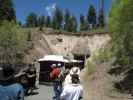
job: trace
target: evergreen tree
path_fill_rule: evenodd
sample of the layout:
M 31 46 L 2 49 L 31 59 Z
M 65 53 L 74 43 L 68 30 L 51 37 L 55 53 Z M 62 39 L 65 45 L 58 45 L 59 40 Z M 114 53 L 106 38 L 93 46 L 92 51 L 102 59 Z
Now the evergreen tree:
M 104 0 L 100 0 L 101 3 L 100 4 L 101 7 L 100 8 L 98 18 L 98 23 L 99 27 L 104 27 L 105 23 L 104 14 Z
M 88 23 L 92 25 L 94 28 L 96 25 L 96 11 L 94 6 L 92 5 L 90 5 L 87 16 Z
M 51 27 L 51 20 L 50 16 L 47 16 L 45 22 L 45 26 L 47 27 Z
M 36 14 L 32 12 L 33 13 L 31 13 L 27 16 L 26 23 L 26 27 L 37 27 L 38 26 L 37 15 Z
M 72 32 L 76 32 L 77 30 L 77 21 L 75 17 L 74 16 L 70 16 L 68 20 L 69 23 L 68 24 L 67 31 Z
M 13 20 L 16 21 L 16 14 L 14 9 L 13 4 L 11 0 L 0 0 L 0 21 L 6 20 L 11 21 Z
M 65 11 L 64 20 L 64 30 L 66 30 L 67 32 L 68 28 L 69 20 L 70 16 L 71 16 L 69 11 L 67 10 Z
M 60 10 L 57 6 L 53 16 L 52 27 L 55 29 L 61 29 L 62 28 L 63 18 L 63 14 L 61 10 Z
M 16 23 L 20 26 L 22 26 L 22 22 L 20 21 L 19 21 Z
M 85 17 L 82 15 L 80 15 L 80 31 L 83 31 L 88 29 L 88 27 Z
M 44 17 L 43 15 L 39 17 L 38 20 L 38 25 L 41 31 L 45 25 L 45 15 Z
M 99 27 L 104 27 L 105 24 L 104 15 L 102 10 L 99 11 L 98 21 Z
M 43 15 L 41 16 L 39 16 L 38 21 L 38 26 L 45 26 L 45 16 Z

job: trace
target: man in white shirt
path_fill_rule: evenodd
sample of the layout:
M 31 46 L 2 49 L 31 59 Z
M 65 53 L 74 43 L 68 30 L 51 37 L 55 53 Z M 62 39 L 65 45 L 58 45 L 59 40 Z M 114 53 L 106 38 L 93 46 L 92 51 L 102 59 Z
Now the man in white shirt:
M 73 74 L 71 80 L 72 78 L 72 84 L 68 84 L 64 86 L 63 90 L 60 97 L 61 100 L 80 100 L 83 96 L 83 88 L 81 84 L 80 85 L 79 76 L 77 74 Z

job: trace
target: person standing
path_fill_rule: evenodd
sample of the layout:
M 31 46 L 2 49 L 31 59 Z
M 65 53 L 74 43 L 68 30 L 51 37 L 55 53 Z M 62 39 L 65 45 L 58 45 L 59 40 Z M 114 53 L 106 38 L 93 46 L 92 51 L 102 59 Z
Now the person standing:
M 61 72 L 60 68 L 58 68 L 56 64 L 52 64 L 51 69 L 52 67 L 52 71 L 50 73 L 50 78 L 52 79 L 53 85 L 54 95 L 56 95 L 52 98 L 55 100 L 60 100 L 61 89 L 60 86 L 59 76 Z
M 34 86 L 35 88 L 36 76 L 36 71 L 35 67 L 31 64 L 29 64 L 29 67 L 27 71 L 26 70 L 26 75 L 28 79 L 28 89 L 27 93 L 29 94 L 33 94 Z
M 65 85 L 61 94 L 60 99 L 61 100 L 80 100 L 83 96 L 83 88 L 81 84 L 80 83 L 79 76 L 77 74 L 73 74 L 71 77 L 71 79 L 72 83 L 70 84 Z
M 79 75 L 80 73 L 80 69 L 77 67 L 72 67 L 68 74 L 66 76 L 63 84 L 64 86 L 68 84 L 71 84 L 72 82 L 71 77 L 74 73 L 75 74 Z M 80 81 L 80 76 L 79 79 Z
M 36 79 L 35 88 L 38 89 L 39 89 L 39 81 L 40 69 L 40 65 L 35 59 L 34 64 L 34 65 L 36 69 Z

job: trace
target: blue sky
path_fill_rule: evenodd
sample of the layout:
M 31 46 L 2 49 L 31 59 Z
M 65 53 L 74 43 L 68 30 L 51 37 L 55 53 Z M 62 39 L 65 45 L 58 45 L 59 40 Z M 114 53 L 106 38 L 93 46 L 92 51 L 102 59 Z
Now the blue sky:
M 80 14 L 86 15 L 90 4 L 93 4 L 98 12 L 99 8 L 99 1 L 101 0 L 13 0 L 14 6 L 16 11 L 16 15 L 19 22 L 20 21 L 24 23 L 27 15 L 32 12 L 34 12 L 38 14 L 39 15 L 51 15 L 55 8 L 55 6 L 57 6 L 63 10 L 68 9 L 72 14 L 76 16 L 79 21 L 79 18 Z M 109 10 L 111 7 L 111 1 L 113 0 L 104 0 L 105 2 L 104 7 L 105 5 L 105 13 L 107 17 Z

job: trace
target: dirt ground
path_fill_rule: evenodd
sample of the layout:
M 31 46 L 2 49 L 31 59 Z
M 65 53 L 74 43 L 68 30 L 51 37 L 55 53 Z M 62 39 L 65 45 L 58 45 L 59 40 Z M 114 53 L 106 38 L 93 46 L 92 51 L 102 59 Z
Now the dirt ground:
M 116 91 L 113 87 L 112 76 L 111 76 L 107 73 L 108 71 L 108 64 L 102 64 L 98 66 L 96 66 L 96 70 L 95 71 L 92 75 L 88 76 L 87 73 L 86 68 L 81 72 L 81 76 L 82 82 L 84 89 L 84 100 L 133 100 L 133 99 L 130 95 L 122 94 Z
M 25 100 L 52 100 L 53 95 L 54 95 L 53 91 L 53 87 L 51 86 L 44 85 L 40 85 L 38 90 L 34 91 L 40 93 L 36 95 L 32 95 L 25 97 Z

